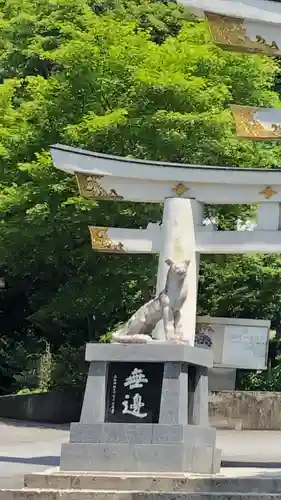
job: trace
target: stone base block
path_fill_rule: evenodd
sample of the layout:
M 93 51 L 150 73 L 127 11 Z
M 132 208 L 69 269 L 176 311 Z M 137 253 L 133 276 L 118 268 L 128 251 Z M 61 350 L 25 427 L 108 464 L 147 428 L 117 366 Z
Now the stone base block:
M 61 471 L 99 471 L 157 473 L 183 473 L 188 472 L 210 474 L 220 471 L 220 453 L 215 446 L 215 429 L 209 428 L 208 413 L 208 369 L 213 363 L 212 353 L 206 350 L 184 345 L 160 343 L 146 345 L 120 344 L 87 344 L 86 360 L 90 362 L 89 375 L 87 381 L 80 423 L 71 425 L 70 443 L 62 445 L 61 460 Z
M 184 444 L 188 445 L 213 447 L 215 446 L 216 432 L 215 428 L 191 425 L 179 425 L 123 423 L 98 423 L 94 424 L 72 423 L 70 430 L 70 443 L 81 443 L 112 444 Z
M 100 424 L 71 424 L 70 442 L 62 445 L 60 468 L 63 471 L 92 471 L 96 470 L 103 471 L 142 472 L 180 472 L 215 473 L 220 471 L 220 451 L 215 449 L 215 428 L 185 425 L 133 424 L 102 423 Z
M 241 494 L 237 493 L 229 494 L 230 493 L 198 492 L 191 493 L 181 492 L 150 492 L 110 491 L 68 490 L 56 490 L 52 489 L 44 490 L 33 489 L 17 490 L 11 489 L 9 490 L 0 490 L 0 500 L 281 500 L 280 493 L 265 494 L 253 493 L 245 493 Z
M 205 447 L 185 446 L 181 444 L 150 445 L 114 444 L 72 443 L 67 443 L 62 445 L 60 468 L 63 471 L 72 471 L 76 470 L 91 471 L 95 470 L 104 471 L 113 471 L 126 472 L 130 471 L 143 472 L 153 471 L 156 472 L 193 472 L 206 474 L 211 473 L 216 473 L 219 471 L 218 462 L 220 465 L 220 459 L 215 455 L 220 452 L 210 447 Z
M 77 472 L 49 472 L 26 474 L 24 484 L 25 488 L 33 489 L 72 490 L 89 490 L 97 492 L 99 491 L 138 492 L 172 492 L 177 493 L 181 492 L 186 493 L 210 493 L 230 495 L 233 493 L 238 494 L 245 494 L 250 492 L 257 495 L 273 493 L 277 494 L 281 494 L 281 476 L 274 471 L 271 473 L 267 471 L 268 476 L 263 475 L 254 470 L 250 471 L 248 477 L 244 469 L 236 469 L 235 477 L 232 470 L 228 477 L 228 471 L 225 471 L 225 475 L 207 475 L 201 476 L 192 474 L 180 473 L 167 473 L 149 474 L 145 473 Z

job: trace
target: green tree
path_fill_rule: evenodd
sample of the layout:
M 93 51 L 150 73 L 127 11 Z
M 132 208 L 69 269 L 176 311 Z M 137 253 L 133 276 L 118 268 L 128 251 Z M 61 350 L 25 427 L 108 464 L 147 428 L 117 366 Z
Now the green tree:
M 183 21 L 192 17 L 184 8 L 177 4 L 175 0 L 90 0 L 76 3 L 66 0 L 0 0 L 1 14 L 1 28 L 2 38 L 0 42 L 0 79 L 5 78 L 38 75 L 47 78 L 59 68 L 48 56 L 48 51 L 58 47 L 65 42 L 75 37 L 77 29 L 83 31 L 92 13 L 99 15 L 109 14 L 119 22 L 131 21 L 139 27 L 147 32 L 151 39 L 157 43 L 161 43 L 170 35 L 174 36 L 178 34 L 182 26 Z
M 210 315 L 239 317 L 263 319 L 267 319 L 271 320 L 273 329 L 276 329 L 279 334 L 281 333 L 281 290 L 280 286 L 281 278 L 281 258 L 278 256 L 268 254 L 247 255 L 219 256 L 215 258 L 205 257 L 201 267 L 202 275 L 200 286 L 202 290 L 200 294 L 200 307 L 203 314 L 209 313 Z
M 89 334 L 89 316 L 96 315 L 95 329 L 97 337 L 123 319 L 152 294 L 155 281 L 156 259 L 150 256 L 143 257 L 94 254 L 91 249 L 87 226 L 91 224 L 130 227 L 145 227 L 149 221 L 158 221 L 161 216 L 161 207 L 122 203 L 98 203 L 79 199 L 73 178 L 55 170 L 50 159 L 49 145 L 58 142 L 118 155 L 178 162 L 273 168 L 280 164 L 280 150 L 274 145 L 236 139 L 228 103 L 235 103 L 267 106 L 279 106 L 278 96 L 271 90 L 277 69 L 274 62 L 266 58 L 226 53 L 211 44 L 205 24 L 183 20 L 190 17 L 172 2 L 93 2 L 82 0 L 2 0 L 0 63 L 2 79 L 0 97 L 0 171 L 1 175 L 0 204 L 1 221 L 0 262 L 8 284 L 5 300 L 12 308 L 20 294 L 27 302 L 21 323 L 12 332 L 21 338 L 27 317 L 56 351 L 66 341 L 75 346 L 83 344 Z M 240 207 L 222 207 L 219 213 L 224 225 L 231 225 L 238 214 L 243 218 L 247 213 Z M 9 337 L 9 311 L 5 308 L 2 317 L 6 318 L 4 335 Z M 219 277 L 221 267 L 220 261 L 209 266 Z M 208 304 L 208 293 L 202 286 L 202 304 Z M 172 15 L 177 20 L 173 29 L 169 20 Z M 207 262 L 203 271 L 208 274 Z

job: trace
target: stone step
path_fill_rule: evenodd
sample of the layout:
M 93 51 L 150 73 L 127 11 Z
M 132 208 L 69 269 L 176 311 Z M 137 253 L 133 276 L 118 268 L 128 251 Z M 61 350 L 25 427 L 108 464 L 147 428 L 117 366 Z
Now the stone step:
M 208 493 L 199 492 L 195 493 L 173 492 L 146 492 L 112 491 L 77 490 L 73 489 L 64 490 L 52 489 L 36 489 L 26 488 L 21 490 L 17 489 L 12 489 L 0 490 L 0 500 L 281 500 L 281 493 L 273 494 L 245 493 L 228 493 L 224 492 L 216 493 Z
M 266 478 L 261 476 L 237 477 L 201 476 L 182 474 L 158 474 L 154 475 L 130 474 L 122 474 L 124 475 L 113 474 L 70 472 L 41 473 L 33 474 L 26 474 L 24 482 L 25 487 L 33 489 L 38 488 L 42 489 L 69 490 L 76 489 L 102 491 L 109 490 L 135 492 L 183 492 L 188 493 L 201 492 L 218 493 L 222 492 L 235 493 L 275 493 L 273 494 L 281 493 L 281 470 L 280 475 Z

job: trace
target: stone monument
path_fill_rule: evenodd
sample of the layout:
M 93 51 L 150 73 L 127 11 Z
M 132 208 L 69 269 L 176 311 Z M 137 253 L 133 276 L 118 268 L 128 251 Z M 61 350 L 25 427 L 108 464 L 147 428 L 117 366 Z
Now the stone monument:
M 215 432 L 208 424 L 208 370 L 213 364 L 213 356 L 209 350 L 195 347 L 197 286 L 200 253 L 281 252 L 280 214 L 281 188 L 281 170 L 247 169 L 188 165 L 131 159 L 96 153 L 61 145 L 56 145 L 51 148 L 54 164 L 60 169 L 76 175 L 81 195 L 93 199 L 164 203 L 162 225 L 148 225 L 147 229 L 139 230 L 98 227 L 90 227 L 93 248 L 97 250 L 123 253 L 130 252 L 159 253 L 156 298 L 141 307 L 120 331 L 116 332 L 111 345 L 88 344 L 85 358 L 91 363 L 80 422 L 71 426 L 70 443 L 62 445 L 61 470 L 103 470 L 135 472 L 218 472 L 220 464 L 220 455 L 215 445 Z M 216 44 L 229 49 L 280 55 L 279 47 L 281 15 L 281 9 L 272 2 L 257 0 L 214 0 L 211 7 L 205 0 L 182 0 L 183 5 L 194 8 L 196 13 L 207 18 Z M 255 231 L 217 231 L 215 227 L 205 227 L 203 223 L 203 204 L 255 204 L 259 205 Z M 264 129 L 264 119 L 254 110 L 232 107 L 237 125 L 242 115 L 258 125 L 254 131 Z M 270 127 L 270 133 L 279 133 L 278 121 Z M 249 130 L 242 132 L 236 129 L 241 136 L 251 136 Z
M 137 472 L 188 472 L 209 473 L 218 472 L 220 467 L 220 453 L 215 447 L 215 429 L 208 426 L 208 368 L 212 366 L 212 356 L 210 352 L 186 345 L 155 342 L 148 344 L 87 344 L 86 360 L 90 362 L 90 367 L 80 422 L 71 425 L 70 443 L 63 444 L 61 456 L 61 470 L 67 470 Z

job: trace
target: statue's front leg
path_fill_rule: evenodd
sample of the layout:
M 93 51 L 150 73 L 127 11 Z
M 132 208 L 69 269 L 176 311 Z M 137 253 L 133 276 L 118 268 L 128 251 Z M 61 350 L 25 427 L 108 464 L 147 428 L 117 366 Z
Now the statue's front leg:
M 180 310 L 176 310 L 175 312 L 174 310 L 174 325 L 175 335 L 179 338 L 183 337 L 184 332 L 183 331 L 183 327 L 181 319 L 181 315 Z
M 175 333 L 174 328 L 174 321 L 173 314 L 172 310 L 169 305 L 165 305 L 162 310 L 163 321 L 164 325 L 165 339 L 169 340 L 173 338 Z
M 175 312 L 174 310 L 174 332 L 175 330 L 174 339 L 172 339 L 179 343 L 183 343 L 188 342 L 185 340 L 184 333 L 184 329 L 182 321 L 181 314 L 180 310 L 176 310 Z

